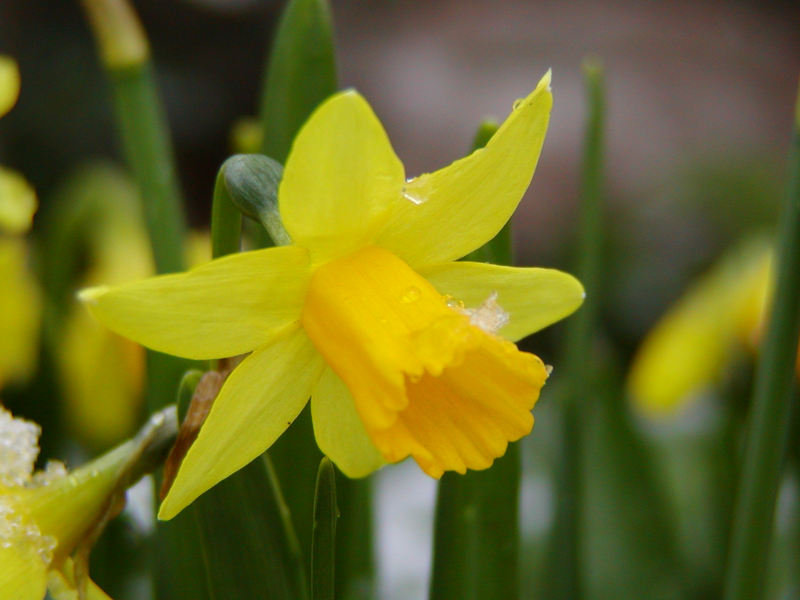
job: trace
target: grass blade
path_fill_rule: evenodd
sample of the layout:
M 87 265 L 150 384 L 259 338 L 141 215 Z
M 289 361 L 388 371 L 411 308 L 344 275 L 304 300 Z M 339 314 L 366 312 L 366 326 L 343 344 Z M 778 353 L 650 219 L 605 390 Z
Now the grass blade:
M 550 598 L 565 600 L 578 600 L 583 597 L 581 538 L 584 471 L 582 463 L 583 437 L 582 404 L 588 400 L 590 369 L 587 359 L 591 354 L 591 348 L 597 320 L 602 224 L 600 197 L 604 103 L 603 76 L 602 69 L 597 65 L 587 63 L 584 68 L 588 110 L 581 178 L 581 198 L 576 275 L 582 282 L 586 291 L 586 299 L 582 307 L 567 323 L 563 370 L 567 389 L 563 397 L 560 463 L 556 479 L 556 511 L 552 542 L 549 573 Z
M 756 375 L 741 477 L 738 489 L 726 576 L 724 597 L 728 600 L 756 600 L 763 597 L 767 562 L 773 528 L 775 505 L 788 433 L 792 392 L 800 326 L 800 96 L 796 108 L 790 164 L 790 176 L 780 219 L 775 262 L 775 285 L 766 334 L 762 342 Z
M 326 456 L 320 463 L 317 476 L 314 503 L 314 515 L 312 539 L 311 578 L 312 600 L 334 600 L 335 596 L 336 523 L 338 516 L 336 497 L 336 474 L 332 463 Z
M 300 127 L 319 103 L 336 91 L 338 85 L 331 13 L 327 0 L 289 0 L 279 23 L 266 73 L 266 80 L 261 103 L 261 116 L 264 133 L 261 152 L 281 163 L 285 163 L 291 143 Z

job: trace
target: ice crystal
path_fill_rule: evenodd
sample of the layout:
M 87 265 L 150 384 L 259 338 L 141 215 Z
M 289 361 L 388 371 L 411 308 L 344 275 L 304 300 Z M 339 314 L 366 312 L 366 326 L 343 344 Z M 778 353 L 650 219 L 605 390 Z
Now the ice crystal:
M 16 418 L 0 405 L 0 486 L 22 486 L 30 482 L 34 464 L 39 452 L 38 441 L 41 430 L 37 424 L 23 419 Z

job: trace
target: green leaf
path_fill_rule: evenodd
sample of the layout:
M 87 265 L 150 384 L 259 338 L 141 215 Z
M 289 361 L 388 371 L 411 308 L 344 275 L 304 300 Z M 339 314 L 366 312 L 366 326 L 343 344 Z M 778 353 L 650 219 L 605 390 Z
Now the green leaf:
M 604 105 L 603 72 L 599 65 L 585 63 L 584 68 L 588 110 L 581 175 L 581 207 L 576 275 L 582 282 L 586 291 L 586 300 L 578 312 L 567 322 L 562 375 L 566 376 L 566 392 L 562 399 L 562 440 L 556 477 L 556 512 L 551 545 L 547 582 L 548 596 L 560 600 L 580 600 L 583 596 L 583 565 L 580 542 L 583 524 L 584 467 L 582 450 L 585 406 L 596 401 L 590 381 L 589 357 L 597 329 L 597 321 L 602 227 L 601 222 L 600 185 L 602 166 L 602 148 Z
M 739 482 L 725 585 L 725 600 L 756 600 L 763 597 L 767 562 L 765 558 L 769 555 L 777 494 L 780 481 L 789 427 L 800 324 L 800 90 L 798 90 L 790 165 L 790 176 L 780 219 L 774 272 L 776 280 L 766 333 L 761 345 L 757 369 L 741 478 Z
M 261 114 L 264 131 L 262 152 L 282 163 L 286 160 L 291 143 L 296 133 L 314 109 L 337 89 L 337 75 L 333 35 L 333 27 L 329 4 L 324 0 L 289 0 L 278 26 L 266 75 L 266 83 L 262 97 Z
M 372 502 L 372 478 L 350 479 L 338 472 L 336 485 L 339 516 L 337 527 L 336 576 L 336 600 L 370 600 L 376 597 L 374 577 L 375 566 L 372 542 L 373 507 Z
M 671 510 L 657 476 L 652 453 L 633 426 L 619 376 L 614 366 L 605 362 L 594 369 L 591 378 L 595 390 L 591 397 L 592 401 L 582 406 L 580 460 L 582 468 L 580 522 L 578 541 L 583 594 L 587 597 L 602 599 L 655 598 L 662 600 L 679 600 L 689 597 L 682 564 L 677 551 L 677 533 Z
M 494 465 L 486 471 L 471 471 L 464 475 L 446 473 L 440 480 L 436 505 L 432 573 L 430 596 L 431 600 L 454 600 L 469 599 L 492 600 L 512 600 L 519 597 L 519 547 L 518 514 L 520 471 L 519 446 L 512 443 L 504 456 L 496 460 Z
M 211 236 L 212 258 L 216 258 L 241 251 L 242 214 L 232 200 L 225 179 L 225 162 L 216 177 L 212 203 Z
M 287 538 L 284 520 L 281 513 L 284 509 L 274 493 L 273 482 L 262 459 L 257 459 L 204 494 L 193 504 L 196 521 L 201 533 L 205 570 L 211 597 L 219 600 L 228 599 L 300 600 L 308 596 L 302 564 Z
M 318 470 L 314 500 L 314 515 L 312 539 L 311 580 L 312 596 L 313 600 L 334 600 L 335 596 L 336 523 L 338 516 L 336 497 L 336 475 L 332 462 L 326 457 L 321 460 Z

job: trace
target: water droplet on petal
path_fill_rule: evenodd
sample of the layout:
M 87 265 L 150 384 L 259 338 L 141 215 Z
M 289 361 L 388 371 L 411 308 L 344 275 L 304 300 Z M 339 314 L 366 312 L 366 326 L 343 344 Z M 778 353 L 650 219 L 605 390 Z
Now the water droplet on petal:
M 416 205 L 420 205 L 426 202 L 427 198 L 420 196 L 417 194 L 410 192 L 404 187 L 402 190 L 402 194 L 405 199 Z
M 514 101 L 512 106 L 512 110 L 516 110 L 520 108 L 524 102 L 524 98 L 521 98 Z
M 401 299 L 403 303 L 407 303 L 407 304 L 415 302 L 420 299 L 421 293 L 420 289 L 415 286 L 409 286 L 404 292 Z
M 444 297 L 447 306 L 452 309 L 458 312 L 465 312 L 465 307 L 464 303 L 460 300 L 449 295 L 445 295 Z

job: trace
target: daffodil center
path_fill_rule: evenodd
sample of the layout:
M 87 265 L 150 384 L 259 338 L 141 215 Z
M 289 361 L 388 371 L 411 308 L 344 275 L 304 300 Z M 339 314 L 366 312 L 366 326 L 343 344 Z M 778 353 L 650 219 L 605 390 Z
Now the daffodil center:
M 448 306 L 448 302 L 434 287 L 394 254 L 377 246 L 369 246 L 327 263 L 317 269 L 311 279 L 302 315 L 302 324 L 316 347 L 336 373 L 341 377 L 355 397 L 377 397 L 380 401 L 364 403 L 371 417 L 386 425 L 394 421 L 394 413 L 406 406 L 405 375 L 419 379 L 427 369 L 425 357 L 419 354 L 416 338 L 439 322 L 456 321 L 467 322 L 469 318 Z
M 541 360 L 493 334 L 508 318 L 492 297 L 478 309 L 468 309 L 451 298 L 443 297 L 433 286 L 392 253 L 372 245 L 319 267 L 312 276 L 301 319 L 306 332 L 320 353 L 348 387 L 369 437 L 387 461 L 396 462 L 411 454 L 425 471 L 436 478 L 446 470 L 484 469 L 505 452 L 507 443 L 528 433 L 534 422 L 530 411 L 547 376 Z

